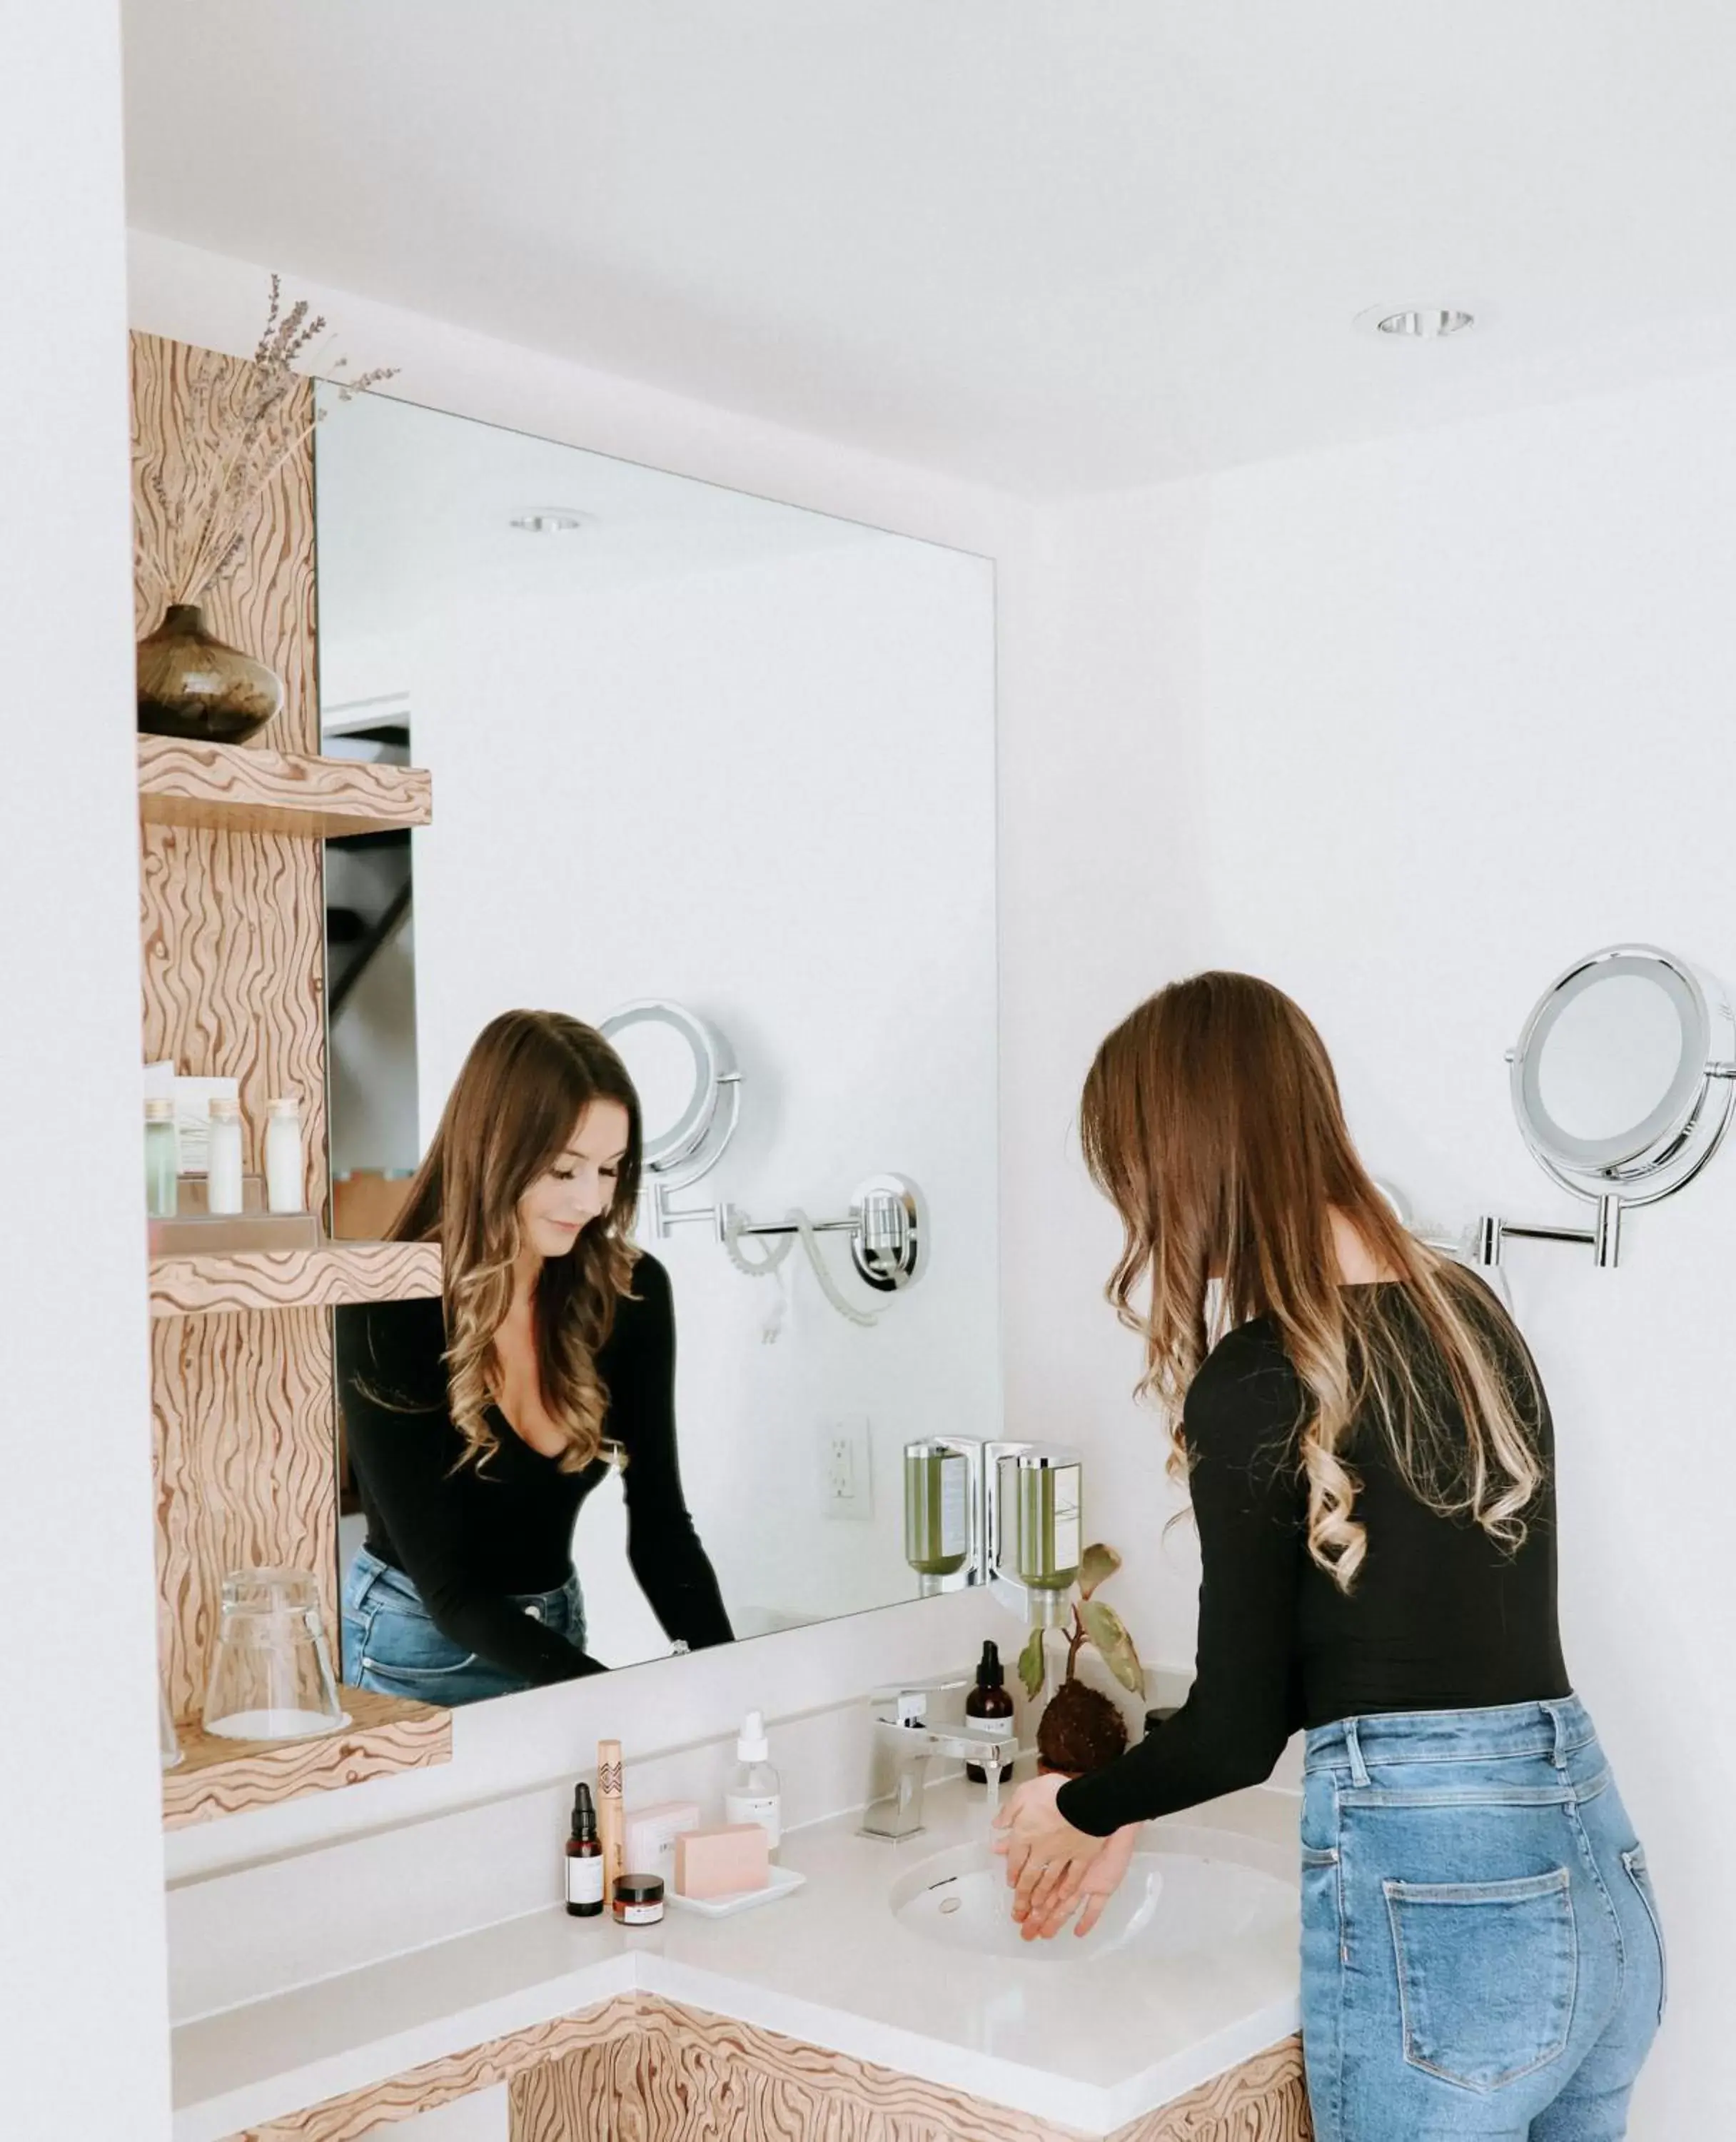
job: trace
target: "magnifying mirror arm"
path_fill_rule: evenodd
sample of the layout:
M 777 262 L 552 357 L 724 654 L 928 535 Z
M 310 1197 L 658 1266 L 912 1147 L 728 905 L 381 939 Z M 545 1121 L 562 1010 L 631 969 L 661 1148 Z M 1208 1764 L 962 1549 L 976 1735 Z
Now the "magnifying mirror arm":
M 726 1231 L 737 1238 L 782 1236 L 801 1232 L 799 1224 L 792 1222 L 763 1223 L 750 1222 L 744 1217 L 726 1221 Z M 810 1222 L 811 1231 L 818 1234 L 854 1233 L 858 1226 L 858 1220 L 853 1216 L 848 1218 Z M 721 1208 L 726 1216 L 737 1213 L 739 1208 L 727 1207 Z
M 666 1240 L 678 1226 L 707 1226 L 717 1241 L 726 1246 L 742 1239 L 841 1234 L 849 1237 L 852 1261 L 859 1276 L 878 1292 L 892 1292 L 908 1286 L 923 1269 L 929 1247 L 929 1222 L 917 1187 L 906 1177 L 888 1173 L 870 1177 L 856 1187 L 847 1215 L 812 1222 L 795 1213 L 780 1222 L 757 1222 L 730 1202 L 681 1207 L 671 1202 L 672 1187 L 653 1173 L 648 1177 L 644 1194 L 656 1237 Z
M 891 1293 L 908 1286 L 920 1272 L 928 1254 L 928 1220 L 918 1188 L 909 1178 L 890 1172 L 866 1177 L 854 1190 L 848 1214 L 841 1217 L 811 1222 L 796 1212 L 777 1222 L 754 1222 L 736 1207 L 722 1207 L 722 1240 L 841 1233 L 849 1236 L 851 1260 L 858 1277 L 877 1292 Z
M 654 1233 L 659 1240 L 668 1239 L 678 1227 L 691 1225 L 703 1225 L 712 1231 L 714 1239 L 721 1243 L 726 1239 L 727 1205 L 715 1204 L 683 1207 L 673 1205 L 671 1187 L 653 1177 L 647 1186 L 645 1195 L 650 1207 Z
M 1492 1214 L 1479 1217 L 1475 1261 L 1487 1269 L 1501 1265 L 1504 1244 L 1508 1238 L 1545 1241 L 1591 1247 L 1598 1268 L 1611 1268 L 1619 1262 L 1621 1201 L 1610 1195 L 1595 1199 L 1595 1220 L 1591 1227 L 1574 1227 L 1563 1225 L 1509 1222 Z

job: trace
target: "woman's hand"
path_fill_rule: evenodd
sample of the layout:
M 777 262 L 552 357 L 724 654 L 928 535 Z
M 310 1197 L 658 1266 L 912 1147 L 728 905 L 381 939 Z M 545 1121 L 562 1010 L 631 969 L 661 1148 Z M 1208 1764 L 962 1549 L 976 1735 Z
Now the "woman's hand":
M 1077 1937 L 1091 1932 L 1125 1877 L 1145 1825 L 1137 1823 L 1112 1834 L 1084 1873 L 1077 1891 L 1062 1897 L 1046 1909 L 1036 1905 L 1021 1924 L 1023 1939 L 1052 1938 L 1061 1932 L 1080 1898 L 1084 1902 L 1073 1930 Z
M 1049 1774 L 1017 1787 L 995 1819 L 995 1850 L 1006 1857 L 1008 1883 L 1014 1888 L 1013 1916 L 1027 1941 L 1053 1934 L 1065 1922 L 1083 1892 L 1091 1889 L 1091 1901 L 1078 1930 L 1087 1932 L 1124 1873 L 1132 1851 L 1132 1843 L 1104 1868 L 1102 1884 L 1089 1880 L 1094 1867 L 1121 1838 L 1096 1838 L 1076 1829 L 1060 1815 L 1055 1800 L 1066 1779 Z

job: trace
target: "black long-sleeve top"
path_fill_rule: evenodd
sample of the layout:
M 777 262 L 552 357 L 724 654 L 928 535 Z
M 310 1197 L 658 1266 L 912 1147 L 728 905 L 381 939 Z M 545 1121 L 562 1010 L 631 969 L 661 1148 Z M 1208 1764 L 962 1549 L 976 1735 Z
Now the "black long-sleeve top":
M 458 1463 L 467 1447 L 451 1419 L 443 1355 L 447 1344 L 442 1301 L 432 1298 L 338 1308 L 336 1313 L 338 1378 L 350 1455 L 367 1522 L 367 1550 L 410 1577 L 439 1629 L 467 1651 L 535 1685 L 604 1670 L 601 1664 L 513 1604 L 512 1595 L 555 1590 L 572 1574 L 571 1539 L 579 1507 L 609 1468 L 602 1457 L 579 1473 L 568 1473 L 519 1438 L 496 1408 L 488 1416 L 500 1446 L 481 1465 Z M 685 1503 L 678 1470 L 674 1411 L 675 1323 L 668 1274 L 654 1257 L 641 1254 L 595 1365 L 609 1398 L 604 1432 L 624 1452 L 629 1565 L 666 1634 L 694 1649 L 731 1641 L 732 1633 L 717 1581 Z
M 1571 1692 L 1557 1633 L 1553 1428 L 1538 1388 L 1539 1444 L 1546 1483 L 1529 1513 L 1526 1544 L 1512 1557 L 1472 1521 L 1438 1517 L 1416 1498 L 1398 1473 L 1378 1423 L 1354 1423 L 1343 1454 L 1360 1484 L 1353 1515 L 1367 1528 L 1367 1557 L 1348 1597 L 1306 1551 L 1307 1489 L 1295 1462 L 1297 1430 L 1306 1413 L 1304 1388 L 1269 1318 L 1234 1330 L 1213 1350 L 1187 1392 L 1182 1424 L 1202 1561 L 1196 1681 L 1185 1706 L 1105 1769 L 1068 1782 L 1057 1798 L 1061 1815 L 1075 1828 L 1097 1837 L 1265 1780 L 1295 1730 L 1381 1712 L 1468 1709 L 1560 1698 Z M 1407 1344 L 1428 1350 L 1427 1331 L 1406 1303 Z M 1517 1380 L 1529 1365 L 1516 1332 L 1507 1370 Z M 1449 1408 L 1429 1360 L 1422 1359 L 1423 1382 Z

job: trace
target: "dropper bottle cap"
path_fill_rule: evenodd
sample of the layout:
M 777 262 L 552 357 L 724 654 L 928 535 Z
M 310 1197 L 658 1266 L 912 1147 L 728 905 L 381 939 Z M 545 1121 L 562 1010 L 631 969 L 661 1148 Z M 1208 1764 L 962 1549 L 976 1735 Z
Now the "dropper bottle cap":
M 594 1842 L 597 1836 L 596 1817 L 589 1788 L 585 1783 L 580 1782 L 576 1785 L 572 1814 L 572 1836 L 575 1841 L 581 1843 Z
M 976 1676 L 976 1685 L 980 1689 L 1000 1688 L 1004 1685 L 1004 1675 L 996 1642 L 992 1640 L 985 1640 Z
M 769 1747 L 762 1712 L 752 1710 L 746 1716 L 737 1743 L 737 1759 L 742 1763 L 750 1764 L 765 1762 L 768 1757 Z

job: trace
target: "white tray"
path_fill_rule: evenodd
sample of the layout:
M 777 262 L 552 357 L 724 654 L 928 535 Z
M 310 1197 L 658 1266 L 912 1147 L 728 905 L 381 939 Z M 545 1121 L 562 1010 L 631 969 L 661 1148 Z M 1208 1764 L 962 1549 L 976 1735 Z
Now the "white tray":
M 668 1893 L 667 1903 L 678 1908 L 710 1917 L 721 1917 L 763 1905 L 793 1892 L 804 1884 L 806 1877 L 796 1870 L 772 1864 L 770 1868 L 770 1882 L 767 1887 L 711 1898 L 693 1898 L 679 1894 L 671 1887 Z

